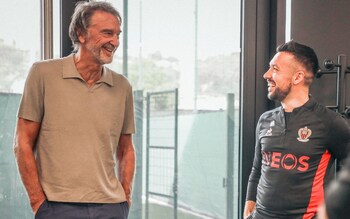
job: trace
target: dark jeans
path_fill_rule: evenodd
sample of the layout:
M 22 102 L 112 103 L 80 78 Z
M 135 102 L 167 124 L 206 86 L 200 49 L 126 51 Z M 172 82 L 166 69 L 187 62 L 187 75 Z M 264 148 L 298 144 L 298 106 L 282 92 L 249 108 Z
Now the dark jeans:
M 117 203 L 77 203 L 55 202 L 45 200 L 38 210 L 35 216 L 35 219 L 127 219 L 129 211 L 129 207 L 127 202 Z

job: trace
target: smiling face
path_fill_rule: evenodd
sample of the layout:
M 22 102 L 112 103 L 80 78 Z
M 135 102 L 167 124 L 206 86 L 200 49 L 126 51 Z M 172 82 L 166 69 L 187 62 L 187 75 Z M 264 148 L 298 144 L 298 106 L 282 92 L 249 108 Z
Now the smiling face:
M 285 52 L 278 52 L 273 58 L 270 63 L 269 70 L 262 76 L 267 80 L 268 86 L 268 98 L 271 100 L 283 101 L 290 93 L 292 88 L 292 82 L 293 74 L 295 73 L 295 69 L 296 61 L 294 57 L 291 53 Z
M 80 46 L 81 44 L 81 50 L 83 54 L 91 59 L 96 63 L 101 65 L 111 63 L 113 59 L 114 52 L 115 52 L 119 45 L 119 36 L 121 32 L 120 27 L 120 22 L 116 17 L 109 13 L 102 11 L 96 11 L 92 16 L 88 27 L 86 33 L 79 36 Z

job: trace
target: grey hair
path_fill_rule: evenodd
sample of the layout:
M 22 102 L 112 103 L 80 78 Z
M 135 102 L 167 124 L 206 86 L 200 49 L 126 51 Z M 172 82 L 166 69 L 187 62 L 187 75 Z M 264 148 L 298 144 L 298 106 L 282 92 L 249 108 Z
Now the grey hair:
M 69 28 L 69 35 L 73 45 L 73 52 L 77 52 L 80 46 L 79 37 L 80 35 L 85 34 L 86 34 L 87 30 L 87 29 L 90 25 L 91 18 L 93 15 L 95 11 L 103 11 L 111 14 L 115 16 L 121 25 L 122 19 L 117 9 L 113 7 L 111 3 L 99 1 L 92 1 L 88 2 L 84 1 L 79 1 L 76 5 Z

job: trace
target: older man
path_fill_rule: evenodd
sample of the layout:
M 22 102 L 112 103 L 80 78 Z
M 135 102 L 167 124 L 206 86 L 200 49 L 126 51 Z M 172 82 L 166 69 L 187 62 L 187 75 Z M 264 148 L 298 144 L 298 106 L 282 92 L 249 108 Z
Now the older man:
M 92 1 L 79 3 L 76 7 L 70 26 L 70 36 L 74 46 L 74 52 L 67 57 L 34 63 L 29 73 L 18 112 L 18 120 L 15 139 L 15 153 L 21 178 L 28 194 L 31 206 L 36 218 L 48 218 L 52 219 L 73 218 L 111 218 L 126 219 L 131 201 L 131 188 L 133 179 L 135 163 L 135 154 L 131 135 L 135 132 L 134 123 L 132 88 L 125 77 L 110 70 L 104 64 L 111 63 L 115 52 L 119 45 L 119 36 L 121 32 L 121 18 L 117 10 L 109 3 Z

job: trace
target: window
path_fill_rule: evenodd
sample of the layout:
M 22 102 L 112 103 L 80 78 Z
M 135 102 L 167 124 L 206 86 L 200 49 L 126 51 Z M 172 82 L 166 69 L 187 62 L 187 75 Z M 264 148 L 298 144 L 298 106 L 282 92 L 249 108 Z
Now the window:
M 225 218 L 233 212 L 237 218 L 238 158 L 238 135 L 240 72 L 240 0 L 223 0 L 218 2 L 209 0 L 177 1 L 149 0 L 128 1 L 128 26 L 127 37 L 128 45 L 127 56 L 128 66 L 127 75 L 133 86 L 134 90 L 142 90 L 145 98 L 148 93 L 167 91 L 178 88 L 179 97 L 178 108 L 178 140 L 177 213 L 179 217 L 184 216 L 192 218 L 200 218 L 206 216 L 218 218 Z M 147 119 L 144 112 L 143 145 L 143 216 L 145 216 L 145 198 L 149 199 L 148 218 L 172 218 L 174 205 L 173 200 L 154 195 L 152 189 L 168 183 L 169 179 L 159 182 L 161 172 L 168 171 L 163 169 L 154 169 L 156 176 L 152 176 L 152 167 L 146 177 L 147 155 L 152 164 L 152 159 L 161 159 L 166 160 L 173 159 L 159 152 L 158 157 L 147 153 L 147 139 L 146 132 L 151 132 L 150 143 L 158 145 L 170 139 L 164 139 L 167 134 L 158 128 L 146 127 Z M 125 73 L 122 68 L 124 47 L 121 45 L 113 62 L 110 67 L 120 73 Z M 228 128 L 227 114 L 234 114 L 234 128 Z M 232 112 L 228 112 L 228 93 L 233 93 L 235 98 L 229 107 Z M 123 6 L 120 1 L 110 0 L 119 10 L 123 14 Z M 233 171 L 234 179 L 230 184 L 227 178 L 227 171 Z M 157 124 L 170 118 L 158 117 L 151 117 Z M 232 148 L 228 149 L 228 138 L 234 141 Z M 232 157 L 227 158 L 228 150 L 233 150 Z M 168 165 L 159 160 L 154 162 L 163 166 Z M 148 188 L 145 181 L 147 177 L 151 178 Z M 174 177 L 171 173 L 169 177 Z
M 128 2 L 128 30 L 126 36 L 121 36 L 121 43 L 114 60 L 109 67 L 118 72 L 127 75 L 135 91 L 142 91 L 146 107 L 146 95 L 158 92 L 178 91 L 179 96 L 178 103 L 177 126 L 172 128 L 177 130 L 177 179 L 171 174 L 160 183 L 176 184 L 176 197 L 172 200 L 152 194 L 146 188 L 146 177 L 158 177 L 151 175 L 146 176 L 147 144 L 147 131 L 151 131 L 151 142 L 158 144 L 173 140 L 175 135 L 166 135 L 164 130 L 147 129 L 147 119 L 166 124 L 174 114 L 164 114 L 169 101 L 174 99 L 164 99 L 157 109 L 157 113 L 147 118 L 145 106 L 142 114 L 143 140 L 141 145 L 143 165 L 141 173 L 142 201 L 140 205 L 133 203 L 129 218 L 139 218 L 136 213 L 141 210 L 142 218 L 146 217 L 146 196 L 148 200 L 148 218 L 172 218 L 176 214 L 181 218 L 238 218 L 237 208 L 238 196 L 238 154 L 240 67 L 240 38 L 241 34 L 240 23 L 241 2 L 237 0 L 223 0 L 219 1 L 203 0 L 181 0 L 175 1 L 153 0 L 140 0 Z M 4 218 L 33 218 L 25 190 L 19 178 L 12 149 L 13 133 L 18 105 L 24 82 L 31 64 L 40 59 L 40 1 L 32 2 L 21 0 L 15 0 L 10 3 L 3 3 L 0 9 L 0 19 L 4 22 L 0 36 L 1 63 L 5 63 L 0 66 L 0 116 L 1 120 L 0 133 L 0 154 L 3 159 L 0 166 L 0 212 L 4 212 Z M 53 1 L 54 47 L 54 58 L 59 57 L 59 30 L 58 1 Z M 123 1 L 108 0 L 117 7 L 123 16 Z M 162 160 L 157 162 L 168 161 L 176 158 L 155 154 Z M 158 187 L 150 181 L 149 189 Z M 122 63 L 127 59 L 127 69 Z M 122 41 L 127 40 L 127 48 Z M 232 172 L 233 179 L 228 178 Z M 153 156 L 148 159 L 158 159 Z
M 2 218 L 31 218 L 33 217 L 27 196 L 19 177 L 13 151 L 13 135 L 16 119 L 16 114 L 21 93 L 23 89 L 25 79 L 31 64 L 40 59 L 40 1 L 13 0 L 15 1 L 6 1 L 2 2 L 0 9 L 1 30 L 0 35 L 0 122 L 0 155 L 1 159 L 0 170 L 0 210 Z
M 0 92 L 11 92 L 18 93 L 22 92 L 24 81 L 29 67 L 34 60 L 40 59 L 40 1 L 30 2 L 22 0 L 16 0 L 11 2 L 3 2 L 0 11 L 0 18 L 2 22 L 2 30 L 0 33 L 0 50 L 1 52 L 0 57 L 1 61 L 0 73 L 1 77 L 0 82 Z

